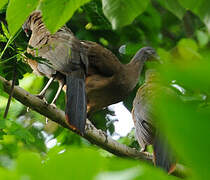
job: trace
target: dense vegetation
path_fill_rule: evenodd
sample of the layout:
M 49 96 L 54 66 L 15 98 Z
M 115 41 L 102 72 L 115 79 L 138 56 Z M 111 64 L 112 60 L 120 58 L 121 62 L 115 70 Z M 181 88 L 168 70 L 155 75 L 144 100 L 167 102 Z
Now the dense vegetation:
M 186 165 L 190 170 L 189 179 L 198 179 L 203 180 L 210 179 L 210 159 L 208 155 L 210 148 L 210 120 L 209 96 L 210 88 L 210 55 L 209 51 L 210 19 L 210 1 L 204 0 L 91 0 L 0 0 L 0 76 L 9 80 L 13 79 L 14 70 L 17 72 L 16 84 L 33 94 L 37 94 L 47 81 L 44 77 L 37 77 L 25 62 L 23 56 L 26 50 L 28 40 L 21 28 L 22 25 L 30 13 L 37 8 L 42 9 L 44 22 L 49 30 L 54 33 L 66 23 L 78 38 L 97 42 L 114 52 L 123 63 L 127 63 L 139 48 L 148 45 L 155 48 L 163 63 L 159 68 L 163 82 L 171 85 L 177 93 L 182 97 L 182 101 L 174 101 L 163 98 L 159 103 L 160 117 L 163 129 L 179 157 L 179 162 Z M 0 172 L 2 180 L 29 179 L 108 179 L 175 179 L 158 169 L 144 162 L 122 159 L 94 146 L 82 138 L 52 122 L 45 124 L 45 117 L 31 110 L 27 111 L 27 107 L 13 99 L 7 118 L 2 118 L 6 107 L 8 96 L 4 91 L 0 82 Z M 106 109 L 95 114 L 92 120 L 96 127 L 102 129 L 112 135 L 115 131 L 113 123 L 106 115 L 114 113 Z M 132 147 L 139 148 L 133 134 L 133 129 L 127 137 L 122 137 L 118 141 Z M 135 95 L 135 90 L 123 103 L 130 111 L 132 107 L 132 101 Z M 58 85 L 55 81 L 47 95 L 47 101 L 51 101 Z M 64 92 L 57 101 L 57 107 L 64 110 Z M 139 82 L 139 86 L 143 83 L 143 77 Z M 148 63 L 147 67 L 152 66 Z

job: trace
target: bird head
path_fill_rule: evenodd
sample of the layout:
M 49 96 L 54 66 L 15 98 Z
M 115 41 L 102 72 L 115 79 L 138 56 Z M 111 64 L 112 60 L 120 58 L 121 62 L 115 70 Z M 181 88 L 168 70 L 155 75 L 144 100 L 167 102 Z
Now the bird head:
M 36 21 L 42 18 L 41 12 L 39 11 L 34 11 L 34 13 L 33 11 L 22 26 L 22 28 L 26 34 L 27 37 L 29 37 L 29 36 L 34 24 L 35 24 Z
M 145 48 L 141 48 L 135 55 L 132 60 L 133 61 L 142 61 L 140 62 L 150 61 L 154 60 L 159 61 L 159 57 L 156 52 L 152 47 L 143 47 Z

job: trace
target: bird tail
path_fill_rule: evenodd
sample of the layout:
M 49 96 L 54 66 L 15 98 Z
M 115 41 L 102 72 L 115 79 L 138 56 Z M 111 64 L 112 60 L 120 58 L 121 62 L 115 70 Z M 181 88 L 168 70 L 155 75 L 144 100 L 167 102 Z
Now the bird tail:
M 163 169 L 169 173 L 170 175 L 175 169 L 176 165 L 176 161 L 171 149 L 168 143 L 167 143 L 165 138 L 163 137 L 158 133 L 157 133 L 155 138 L 154 141 L 154 164 L 159 167 Z
M 72 72 L 72 73 L 66 76 L 66 78 L 67 92 L 66 90 L 67 101 L 65 113 L 66 113 L 66 118 L 67 122 L 71 129 L 78 132 L 83 135 L 85 131 L 86 117 L 86 101 L 85 84 L 84 75 L 81 76 L 82 73 L 80 72 Z

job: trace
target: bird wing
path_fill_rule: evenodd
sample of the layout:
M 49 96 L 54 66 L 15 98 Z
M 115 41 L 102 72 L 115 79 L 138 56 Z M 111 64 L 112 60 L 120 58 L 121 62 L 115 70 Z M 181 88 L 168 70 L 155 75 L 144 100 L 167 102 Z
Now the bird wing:
M 147 94 L 146 96 L 147 90 L 147 86 L 143 85 L 138 91 L 136 96 L 134 100 L 133 109 L 133 116 L 136 129 L 136 136 L 141 146 L 142 147 L 143 147 L 148 144 L 152 144 L 152 141 L 154 137 L 154 128 L 152 120 L 152 116 L 154 116 L 150 113 L 154 111 L 151 110 L 152 107 L 147 103 Z
M 30 50 L 30 53 L 34 54 L 36 56 L 41 57 L 49 61 L 49 62 L 45 63 L 50 67 L 57 71 L 62 72 L 60 73 L 66 74 L 79 69 L 81 68 L 85 71 L 87 71 L 88 63 L 88 61 L 86 53 L 83 49 L 83 48 L 79 40 L 75 38 L 73 34 L 69 32 L 66 28 L 60 28 L 62 29 L 52 35 L 46 30 L 46 32 L 35 32 L 32 36 L 29 44 L 35 49 Z M 40 69 L 42 72 L 46 65 L 44 64 L 40 65 Z M 46 71 L 49 70 L 48 68 Z

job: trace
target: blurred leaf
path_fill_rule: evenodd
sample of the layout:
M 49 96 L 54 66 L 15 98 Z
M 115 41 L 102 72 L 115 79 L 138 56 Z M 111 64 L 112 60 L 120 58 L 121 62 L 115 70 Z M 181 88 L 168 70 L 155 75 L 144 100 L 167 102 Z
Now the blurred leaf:
M 54 33 L 66 23 L 73 15 L 76 10 L 81 6 L 90 1 L 91 0 L 66 0 L 62 1 L 58 0 L 43 0 L 41 3 L 41 8 L 43 15 L 43 20 L 46 26 L 52 34 L 53 33 Z
M 20 176 L 25 176 L 25 177 L 30 179 L 33 180 L 41 179 L 45 179 L 47 176 L 46 172 L 44 172 L 43 165 L 42 163 L 41 165 L 41 158 L 38 153 L 22 152 L 19 156 L 17 160 L 17 170 Z
M 160 1 L 161 5 L 171 12 L 181 20 L 182 20 L 183 17 L 185 13 L 185 9 L 179 4 L 178 0 L 160 0 L 159 3 Z
M 12 171 L 6 169 L 0 168 L 0 170 L 1 178 L 5 180 L 19 180 L 20 179 L 20 175 L 19 177 L 17 173 L 10 172 Z
M 189 103 L 185 103 L 178 99 L 171 98 L 163 93 L 162 94 L 162 99 L 158 101 L 158 110 L 160 117 L 161 125 L 167 133 L 168 137 L 174 148 L 181 158 L 185 160 L 188 165 L 193 168 L 193 173 L 197 179 L 210 179 L 209 169 L 210 167 L 209 163 L 210 159 L 206 154 L 208 154 L 210 146 L 210 143 L 203 140 L 203 138 L 209 139 L 210 137 L 209 131 L 210 123 L 209 119 L 210 115 L 210 111 L 206 109 L 200 109 L 194 104 Z M 202 147 L 202 153 L 197 154 L 200 150 L 200 147 Z
M 157 51 L 158 55 L 159 55 L 161 60 L 162 60 L 166 63 L 171 61 L 172 57 L 172 55 L 170 54 L 171 53 L 161 48 L 160 47 Z
M 4 83 L 0 82 L 0 94 L 3 94 L 3 84 Z
M 70 151 L 65 152 L 57 155 L 58 156 L 54 156 L 50 157 L 50 160 L 46 163 L 45 172 L 50 172 L 46 174 L 48 174 L 48 178 L 54 180 L 58 180 L 62 177 L 64 179 L 93 179 L 96 174 L 98 173 L 101 168 L 103 168 L 103 161 L 105 161 L 105 159 L 95 150 L 90 149 L 82 148 L 78 150 L 77 148 L 71 148 Z
M 8 2 L 8 0 L 1 0 L 0 3 L 0 9 L 2 9 Z
M 39 2 L 39 0 L 10 0 L 9 3 L 7 10 L 7 17 L 6 17 L 8 24 L 11 35 L 11 36 L 15 35 L 15 34 L 21 27 L 26 19 L 33 10 L 35 10 Z
M 197 29 L 196 34 L 199 44 L 199 46 L 202 47 L 206 46 L 209 40 L 208 34 L 200 30 L 198 30 Z
M 170 82 L 174 80 L 180 84 L 183 84 L 185 87 L 194 91 L 203 92 L 209 92 L 210 90 L 210 80 L 209 82 L 210 76 L 210 70 L 209 72 L 210 66 L 209 61 L 206 62 L 205 60 L 195 61 L 192 60 L 189 64 L 188 60 L 187 62 L 183 62 L 183 60 L 181 64 L 175 64 L 171 63 L 164 65 L 161 67 L 161 71 L 163 74 L 164 79 L 168 82 Z
M 129 1 L 119 0 L 102 0 L 103 7 L 103 11 L 105 15 L 109 20 L 111 22 L 113 30 L 129 24 L 132 23 L 135 18 L 139 15 L 144 12 L 150 2 L 149 0 L 131 0 L 128 2 Z
M 200 1 L 194 0 L 178 0 L 181 5 L 185 8 L 190 10 L 200 17 L 201 19 L 206 25 L 208 29 L 209 31 L 210 29 L 210 13 L 209 9 L 210 5 L 210 1 L 208 0 L 198 0 Z
M 6 128 L 6 122 L 5 118 L 1 117 L 0 118 L 0 129 L 2 129 Z
M 198 47 L 198 46 L 194 40 L 190 39 L 183 39 L 179 41 L 178 46 L 178 51 L 183 59 L 192 59 L 194 57 L 198 58 L 201 56 L 197 53 Z

